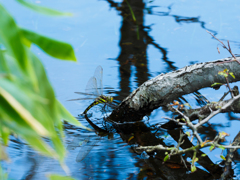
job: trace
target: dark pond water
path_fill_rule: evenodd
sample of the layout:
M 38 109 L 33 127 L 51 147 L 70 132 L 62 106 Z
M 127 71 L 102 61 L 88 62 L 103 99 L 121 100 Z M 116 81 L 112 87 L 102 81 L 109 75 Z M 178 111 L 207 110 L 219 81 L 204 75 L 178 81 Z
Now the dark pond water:
M 79 62 L 77 63 L 56 60 L 46 55 L 36 47 L 32 48 L 44 63 L 47 73 L 54 88 L 58 98 L 64 106 L 86 126 L 93 128 L 86 119 L 78 116 L 89 105 L 90 101 L 66 101 L 80 96 L 73 93 L 77 91 L 84 92 L 88 79 L 93 75 L 95 68 L 100 64 L 103 68 L 103 79 L 104 93 L 113 96 L 116 101 L 120 102 L 145 81 L 161 73 L 172 71 L 193 63 L 210 61 L 231 56 L 228 52 L 221 48 L 218 42 L 209 35 L 206 30 L 211 32 L 224 43 L 229 39 L 233 53 L 239 53 L 240 41 L 240 33 L 239 29 L 240 19 L 240 1 L 236 0 L 165 0 L 159 1 L 155 0 L 128 0 L 137 20 L 137 24 L 133 22 L 129 7 L 126 2 L 106 0 L 71 1 L 63 0 L 53 0 L 49 1 L 31 0 L 30 2 L 60 10 L 73 13 L 74 17 L 50 17 L 38 14 L 23 7 L 13 0 L 5 1 L 0 1 L 15 18 L 19 25 L 43 34 L 72 44 Z M 184 167 L 179 165 L 177 160 L 172 164 L 162 164 L 160 160 L 153 155 L 149 156 L 134 150 L 134 144 L 156 144 L 162 142 L 168 145 L 175 145 L 174 135 L 179 132 L 170 132 L 165 129 L 159 129 L 160 125 L 167 121 L 161 117 L 172 115 L 160 108 L 152 112 L 149 118 L 145 117 L 143 121 L 137 124 L 127 126 L 128 130 L 117 131 L 109 124 L 103 121 L 103 115 L 99 106 L 91 109 L 89 120 L 99 127 L 108 131 L 101 132 L 102 137 L 95 134 L 96 133 L 80 129 L 65 123 L 66 135 L 65 141 L 68 151 L 66 163 L 73 177 L 77 179 L 206 179 L 213 179 L 214 170 L 208 167 L 209 164 L 217 163 L 221 161 L 220 155 L 222 151 L 217 149 L 210 153 L 208 148 L 201 150 L 208 155 L 208 160 L 198 164 L 198 171 L 192 174 Z M 1 163 L 4 168 L 9 174 L 9 178 L 16 180 L 45 180 L 47 174 L 54 173 L 65 174 L 57 161 L 42 156 L 32 150 L 21 140 L 11 137 L 10 147 L 7 149 L 12 163 Z M 226 138 L 226 145 L 238 134 L 240 123 L 235 120 L 231 121 L 227 114 L 215 116 L 210 123 L 202 133 L 202 137 L 213 137 L 217 132 L 222 131 L 229 132 L 230 136 Z M 199 91 L 211 101 L 217 101 L 227 89 L 221 87 L 220 90 L 204 89 Z M 194 108 L 198 106 L 192 95 L 186 97 Z M 239 164 L 235 164 L 234 168 L 236 179 L 240 179 L 239 172 Z M 221 54 L 217 53 L 217 47 L 220 48 Z M 130 140 L 133 135 L 135 139 Z

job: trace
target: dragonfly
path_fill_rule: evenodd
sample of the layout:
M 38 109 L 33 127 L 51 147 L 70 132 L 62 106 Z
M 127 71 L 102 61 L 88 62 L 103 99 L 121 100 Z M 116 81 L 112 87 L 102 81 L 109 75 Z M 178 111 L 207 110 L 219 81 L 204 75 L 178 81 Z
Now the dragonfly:
M 105 104 L 109 104 L 113 102 L 113 97 L 109 96 L 107 96 L 103 95 L 103 88 L 102 81 L 103 73 L 103 69 L 100 65 L 95 69 L 94 76 L 90 78 L 87 84 L 85 91 L 85 93 L 81 92 L 76 92 L 74 93 L 85 95 L 90 95 L 95 96 L 95 101 L 90 104 L 84 111 L 83 114 L 87 114 L 88 111 L 94 106 L 102 103 Z M 80 98 L 76 99 L 72 99 L 68 101 L 80 100 L 89 99 L 94 99 L 92 98 Z

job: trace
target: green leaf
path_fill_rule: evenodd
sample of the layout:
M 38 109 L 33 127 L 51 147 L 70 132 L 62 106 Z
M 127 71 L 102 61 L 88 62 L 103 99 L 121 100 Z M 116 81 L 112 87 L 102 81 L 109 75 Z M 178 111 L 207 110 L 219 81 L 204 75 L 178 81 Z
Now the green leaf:
M 62 125 L 61 119 L 61 115 L 57 113 L 58 110 L 56 105 L 58 101 L 55 98 L 54 93 L 48 81 L 45 73 L 40 61 L 38 59 L 34 59 L 34 63 L 35 72 L 38 76 L 38 81 L 42 82 L 40 88 L 40 92 L 35 93 L 31 87 L 31 82 L 25 82 L 17 78 L 12 85 L 9 80 L 5 79 L 0 79 L 0 87 L 5 87 L 9 93 L 10 93 L 17 103 L 13 103 L 13 107 L 4 97 L 5 104 L 3 100 L 0 101 L 3 107 L 7 108 L 7 104 L 9 106 L 8 109 L 3 109 L 3 113 L 8 113 L 9 117 L 0 118 L 8 120 L 5 124 L 8 127 L 13 130 L 29 142 L 30 142 L 33 147 L 46 155 L 58 157 L 62 161 L 64 157 L 65 153 L 64 147 L 62 142 L 61 137 L 63 137 L 62 128 L 60 129 Z M 32 131 L 33 129 L 38 130 L 39 127 L 45 127 L 48 134 L 46 134 L 52 141 L 57 152 L 58 156 L 54 155 L 53 150 L 45 145 L 44 142 L 40 141 L 40 136 L 35 134 L 35 138 Z M 33 123 L 30 118 L 30 123 L 27 121 L 29 116 L 34 119 Z M 20 109 L 24 106 L 24 111 L 18 110 L 19 106 L 16 106 L 20 104 Z M 17 127 L 19 128 L 19 132 L 14 125 L 17 119 Z M 60 138 L 57 134 L 57 130 L 58 128 L 58 133 L 62 135 Z M 29 139 L 32 135 L 34 139 Z M 36 131 L 42 135 L 44 135 L 38 131 Z M 1 112 L 0 116 L 3 115 Z M 56 129 L 54 128 L 59 127 Z
M 8 141 L 10 133 L 10 130 L 2 124 L 1 120 L 0 122 L 0 136 L 2 139 L 4 145 L 8 145 Z
M 179 119 L 184 122 L 185 122 L 187 121 L 183 118 Z
M 136 21 L 136 19 L 133 11 L 130 5 L 127 0 L 126 1 L 126 2 L 128 6 L 132 16 L 133 20 Z
M 203 154 L 200 156 L 204 157 L 208 155 L 207 154 Z
M 189 138 L 191 136 L 189 131 L 185 133 Z
M 222 155 L 219 156 L 224 160 L 226 160 L 226 158 Z
M 191 168 L 191 172 L 195 172 L 197 170 L 195 165 L 192 165 Z
M 0 76 L 1 79 L 3 75 L 5 72 L 8 76 L 9 75 L 11 74 L 8 72 L 10 72 L 5 59 L 3 53 L 4 52 L 0 50 L 0 71 L 2 76 Z
M 41 135 L 43 136 L 47 136 L 48 135 L 48 131 L 31 115 L 27 109 L 12 96 L 9 92 L 9 91 L 11 92 L 11 88 L 13 88 L 11 84 L 7 83 L 7 81 L 4 82 L 3 80 L 1 81 L 0 82 L 0 94 L 5 100 L 13 109 L 13 110 L 21 116 L 26 122 L 30 126 L 37 132 Z M 16 96 L 20 96 L 22 95 L 17 92 L 15 90 Z M 12 91 L 13 94 L 14 92 L 14 91 Z M 3 88 L 5 87 L 6 89 Z
M 17 77 L 21 79 L 26 79 L 24 78 L 26 75 L 21 68 L 18 63 L 9 53 L 10 52 L 1 52 L 0 50 L 0 54 L 2 54 L 2 60 L 1 58 L 0 64 L 4 64 L 4 66 L 0 66 L 0 72 L 2 73 L 6 73 L 4 77 L 3 75 L 2 78 L 4 78 L 8 79 L 12 81 Z
M 50 180 L 75 180 L 75 179 L 68 176 L 54 175 L 55 174 L 51 175 L 48 176 Z
M 166 157 L 165 155 L 164 162 L 166 162 L 169 158 L 169 153 Z
M 225 146 L 224 148 L 221 144 L 220 146 L 217 147 L 223 150 L 225 150 Z
M 27 56 L 23 45 L 22 44 L 20 36 L 20 31 L 15 23 L 14 19 L 11 16 L 3 7 L 3 6 L 0 5 L 0 20 L 1 18 L 0 25 L 0 42 L 2 42 L 5 47 L 11 54 L 15 59 L 18 63 L 19 66 L 24 70 L 26 70 L 28 65 Z
M 41 48 L 44 51 L 51 56 L 60 59 L 67 60 L 71 60 L 76 61 L 76 58 L 72 46 L 66 43 L 52 39 L 42 35 L 36 33 L 25 29 L 21 29 L 23 30 L 21 31 L 24 37 Z
M 196 162 L 200 159 L 196 158 L 195 157 L 194 162 Z
M 48 8 L 37 5 L 33 3 L 30 3 L 24 0 L 16 0 L 20 3 L 26 7 L 35 11 L 42 14 L 54 16 L 72 16 L 72 14 L 70 13 L 65 13 L 58 11 Z
M 211 87 L 216 86 L 222 85 L 222 83 L 215 83 L 211 85 Z
M 63 127 L 62 120 L 68 121 L 69 122 L 75 125 L 80 126 L 85 129 L 85 126 L 82 126 L 80 122 L 69 113 L 55 97 L 54 91 L 53 90 L 48 80 L 43 66 L 41 62 L 35 55 L 31 53 L 31 58 L 34 69 L 38 79 L 39 85 L 41 84 L 40 88 L 40 92 L 38 93 L 42 98 L 47 99 L 47 105 L 45 102 L 45 106 L 41 106 L 42 102 L 40 105 L 38 111 L 42 112 L 42 114 L 37 113 L 39 112 L 34 112 L 38 118 L 43 119 L 47 119 L 45 120 L 51 119 L 53 124 L 45 125 L 45 127 L 47 126 L 49 131 L 53 132 L 51 136 L 55 148 L 59 156 L 60 160 L 61 161 L 62 161 L 65 155 L 65 151 L 63 146 L 62 139 L 59 139 L 60 137 L 58 137 L 54 128 L 57 128 L 59 135 L 63 138 L 64 134 L 63 133 Z M 41 117 L 44 115 L 45 118 Z
M 15 111 L 12 108 L 5 100 L 0 97 L 1 106 L 0 109 L 0 116 L 1 122 L 4 126 L 10 128 L 12 133 L 13 132 L 24 138 L 33 148 L 48 156 L 57 157 L 53 150 L 45 143 L 32 127 L 28 125 L 24 119 Z
M 82 125 L 79 121 L 68 112 L 59 101 L 57 101 L 57 105 L 59 109 L 59 113 L 61 113 L 61 117 L 64 118 L 62 119 L 76 126 L 78 126 L 90 131 L 94 131 L 92 129 L 88 128 L 87 127 Z
M 234 76 L 233 72 L 229 72 L 229 73 L 235 80 L 235 76 Z
M 29 49 L 30 45 L 34 43 L 52 56 L 62 59 L 76 60 L 73 49 L 69 44 L 54 40 L 30 31 L 20 29 L 16 24 L 14 20 L 8 12 L 0 5 L 0 45 L 0 104 L 0 137 L 3 144 L 8 144 L 9 134 L 14 133 L 25 140 L 35 149 L 45 155 L 56 158 L 62 162 L 66 152 L 63 143 L 64 134 L 63 131 L 63 119 L 76 125 L 81 126 L 81 125 L 59 102 L 56 98 L 52 87 L 47 78 L 44 67 L 41 62 Z M 43 139 L 43 137 L 47 137 L 52 142 L 54 149 L 47 144 Z M 30 5 L 26 1 L 18 0 L 18 2 Z
M 218 133 L 220 134 L 219 135 L 220 139 L 224 139 L 224 137 L 229 136 L 229 134 L 223 131 Z
M 210 152 L 211 151 L 216 147 L 214 146 L 210 146 L 209 150 L 210 148 Z
M 35 89 L 38 89 L 38 86 L 36 84 L 36 77 L 31 65 L 29 61 L 28 60 L 28 55 L 24 46 L 23 45 L 22 41 L 21 32 L 14 20 L 8 12 L 0 5 L 0 20 L 1 18 L 0 25 L 0 41 L 4 46 L 7 50 L 6 50 L 8 54 L 18 65 L 21 69 L 22 71 L 19 73 L 21 74 L 23 73 L 28 76 L 28 79 L 31 80 Z M 3 61 L 5 61 L 4 58 Z
M 218 74 L 225 77 L 226 79 L 228 76 L 228 71 L 230 70 L 226 69 L 222 70 L 224 71 L 219 71 Z

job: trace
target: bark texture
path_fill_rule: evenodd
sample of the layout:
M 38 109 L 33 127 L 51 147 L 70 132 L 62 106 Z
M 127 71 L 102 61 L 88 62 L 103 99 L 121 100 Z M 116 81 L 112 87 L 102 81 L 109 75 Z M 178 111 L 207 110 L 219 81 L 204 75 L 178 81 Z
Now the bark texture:
M 235 75 L 235 79 L 230 76 L 228 78 L 229 82 L 235 82 L 240 80 L 240 64 L 232 58 L 226 58 L 224 59 L 191 65 L 169 73 L 159 75 L 154 78 L 147 81 L 134 91 L 126 98 L 122 102 L 112 113 L 109 118 L 116 122 L 122 122 L 137 121 L 142 119 L 142 117 L 159 107 L 167 104 L 171 102 L 181 96 L 187 94 L 194 92 L 198 90 L 206 87 L 210 87 L 214 83 L 226 83 L 225 77 L 218 75 L 218 72 L 227 69 Z M 237 60 L 240 61 L 240 57 L 237 57 Z

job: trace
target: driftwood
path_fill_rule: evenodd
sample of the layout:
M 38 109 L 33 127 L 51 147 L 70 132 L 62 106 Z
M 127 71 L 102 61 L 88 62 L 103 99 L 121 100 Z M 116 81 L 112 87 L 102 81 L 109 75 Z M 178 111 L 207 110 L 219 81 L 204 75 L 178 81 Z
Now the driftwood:
M 210 87 L 215 83 L 226 83 L 226 79 L 222 76 L 218 75 L 218 72 L 227 69 L 234 74 L 235 78 L 229 76 L 228 79 L 229 83 L 239 81 L 240 79 L 240 67 L 239 63 L 232 58 L 226 58 L 224 59 L 191 65 L 169 73 L 159 75 L 154 78 L 147 81 L 134 91 L 126 98 L 122 101 L 120 105 L 115 109 L 109 117 L 112 121 L 119 122 L 139 121 L 146 115 L 151 112 L 155 109 L 161 106 L 164 106 L 181 96 L 187 94 L 191 93 L 203 88 Z M 240 62 L 240 57 L 235 58 Z

